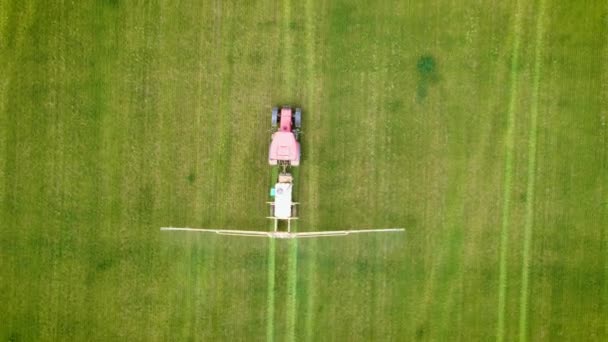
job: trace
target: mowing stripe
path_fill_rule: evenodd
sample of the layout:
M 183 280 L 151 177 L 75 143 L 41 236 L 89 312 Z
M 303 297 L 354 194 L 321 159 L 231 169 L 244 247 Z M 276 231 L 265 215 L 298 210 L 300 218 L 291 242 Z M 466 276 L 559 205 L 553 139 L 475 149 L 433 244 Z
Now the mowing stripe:
M 288 267 L 287 282 L 287 293 L 288 297 L 287 306 L 287 341 L 295 341 L 296 320 L 297 284 L 297 265 L 298 243 L 298 239 L 293 239 L 289 241 Z
M 274 342 L 274 327 L 275 291 L 275 260 L 276 250 L 275 239 L 269 239 L 269 247 L 267 269 L 268 275 L 267 282 L 268 280 L 267 293 L 267 311 L 266 340 L 269 342 Z
M 608 112 L 608 64 L 604 62 L 604 66 L 602 74 L 602 87 L 603 99 L 601 120 L 601 124 L 603 128 L 602 133 L 602 151 L 601 155 L 604 156 L 601 165 L 602 170 L 604 170 L 604 181 L 600 182 L 601 186 L 601 195 L 600 199 L 604 201 L 603 208 L 603 213 L 600 217 L 600 222 L 605 222 L 608 217 L 608 192 L 606 192 L 606 184 L 608 184 L 608 138 L 607 140 L 608 132 L 607 120 Z M 608 253 L 604 253 L 604 277 L 603 300 L 602 304 L 604 308 L 608 307 Z M 605 249 L 608 244 L 608 226 L 604 224 L 603 235 L 603 245 Z M 603 59 L 604 61 L 608 60 L 608 44 L 605 44 L 603 51 Z M 608 336 L 608 325 L 604 325 L 604 335 Z M 608 32 L 608 18 L 606 18 L 607 22 L 605 28 Z M 605 11 L 608 12 L 608 2 Z
M 34 21 L 34 14 L 37 9 L 34 3 L 26 3 L 26 8 L 20 11 L 19 24 L 15 27 L 13 47 L 10 54 L 4 51 L 8 51 L 6 43 L 8 39 L 0 39 L 0 51 L 2 51 L 0 62 L 4 71 L 3 76 L 0 80 L 0 155 L 4 156 L 0 160 L 0 192 L 6 200 L 3 208 L 8 208 L 10 200 L 14 194 L 15 174 L 16 136 L 16 130 L 13 125 L 17 124 L 15 118 L 8 112 L 9 94 L 13 80 L 18 79 L 17 72 L 12 71 L 19 62 L 23 53 L 23 46 L 26 39 L 27 33 Z M 3 32 L 5 27 L 8 27 L 7 21 L 0 15 L 0 37 L 7 37 Z M 10 13 L 12 9 L 6 4 L 2 4 L 0 8 L 7 11 L 1 13 Z
M 517 95 L 518 70 L 521 27 L 521 12 L 522 0 L 517 0 L 514 24 L 513 53 L 511 62 L 510 73 L 510 98 L 507 115 L 507 127 L 505 147 L 506 151 L 505 158 L 504 178 L 503 201 L 503 211 L 500 238 L 499 280 L 498 310 L 497 335 L 497 340 L 500 342 L 504 340 L 504 320 L 506 299 L 507 277 L 507 254 L 508 234 L 510 210 L 510 197 L 511 197 L 514 139 L 514 119 Z
M 526 202 L 524 232 L 522 267 L 522 282 L 520 295 L 519 338 L 520 341 L 526 341 L 528 328 L 527 321 L 529 290 L 529 269 L 533 222 L 534 208 L 536 159 L 537 143 L 537 125 L 540 79 L 542 64 L 542 54 L 544 29 L 543 25 L 545 8 L 545 0 L 540 0 L 539 5 L 536 29 L 536 39 L 532 101 L 532 105 L 530 115 L 530 122 L 528 152 L 528 167 L 527 172 L 528 182 L 526 192 Z
M 23 54 L 23 47 L 26 35 L 34 20 L 38 5 L 33 3 L 26 3 L 27 8 L 22 10 L 20 19 L 16 25 L 14 35 L 14 41 L 11 53 L 8 55 L 5 43 L 7 40 L 4 32 L 0 32 L 0 37 L 5 38 L 0 40 L 1 62 L 4 76 L 0 80 L 0 154 L 0 198 L 4 199 L 0 209 L 0 214 L 3 223 L 2 232 L 5 238 L 9 233 L 12 238 L 24 239 L 26 232 L 22 230 L 11 230 L 9 225 L 16 225 L 18 216 L 12 213 L 17 191 L 18 175 L 17 153 L 18 149 L 17 133 L 18 117 L 10 112 L 10 91 L 13 81 L 19 78 L 18 71 L 14 71 Z M 14 262 L 10 255 L 6 257 L 3 253 L 4 270 L 11 273 L 3 273 L 3 291 L 8 282 L 4 280 L 4 274 L 15 274 L 18 263 Z M 15 319 L 3 320 L 5 331 L 16 331 L 18 325 Z M 9 286 L 8 298 L 18 298 L 17 286 Z M 5 305 L 10 309 L 15 302 L 10 300 Z M 2 3 L 2 10 L 11 10 L 6 8 L 6 4 Z M 46 301 L 48 306 L 57 304 Z
M 314 19 L 314 4 L 312 0 L 307 0 L 305 4 L 305 37 L 306 59 L 306 102 L 308 106 L 305 117 L 310 119 L 314 112 L 314 119 L 318 118 L 314 104 L 315 80 L 314 40 L 315 34 Z M 304 321 L 305 327 L 305 341 L 313 341 L 313 331 L 315 298 L 316 292 L 314 291 L 316 282 L 316 249 L 317 243 L 313 240 L 307 242 L 307 247 L 309 252 L 308 265 L 306 272 L 308 281 L 307 285 L 306 310 Z M 315 148 L 314 133 L 312 134 L 307 147 L 309 177 L 308 178 L 308 203 L 310 222 L 311 226 L 316 227 L 318 222 L 316 212 L 318 208 L 318 200 L 316 188 L 318 185 L 318 171 Z M 313 120 L 305 119 L 305 122 L 311 125 Z

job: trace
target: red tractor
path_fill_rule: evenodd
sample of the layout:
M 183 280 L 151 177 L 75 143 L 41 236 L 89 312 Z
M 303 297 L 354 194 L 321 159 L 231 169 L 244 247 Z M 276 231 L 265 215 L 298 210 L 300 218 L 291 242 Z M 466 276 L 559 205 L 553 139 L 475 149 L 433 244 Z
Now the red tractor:
M 315 232 L 291 232 L 291 221 L 298 219 L 296 207 L 299 203 L 293 201 L 294 176 L 286 171 L 291 166 L 298 166 L 300 161 L 300 144 L 298 140 L 301 124 L 301 109 L 284 106 L 279 112 L 278 108 L 272 108 L 272 124 L 273 130 L 272 139 L 269 151 L 269 165 L 280 165 L 280 167 L 273 167 L 273 178 L 276 174 L 277 178 L 273 180 L 273 186 L 270 190 L 271 201 L 267 202 L 270 206 L 270 214 L 268 218 L 273 220 L 274 227 L 273 231 L 237 230 L 231 230 L 200 228 L 184 228 L 164 227 L 160 230 L 195 231 L 220 234 L 221 235 L 254 236 L 285 239 L 321 237 L 326 236 L 344 236 L 350 234 L 380 232 L 403 232 L 404 228 L 370 229 L 342 230 Z M 279 221 L 286 221 L 286 230 L 279 230 Z
M 272 140 L 269 151 L 269 165 L 298 166 L 300 161 L 300 144 L 298 140 L 300 132 L 301 122 L 301 109 L 297 108 L 293 109 L 287 106 L 283 106 L 279 111 L 277 107 L 272 109 L 272 128 L 277 130 L 272 134 Z

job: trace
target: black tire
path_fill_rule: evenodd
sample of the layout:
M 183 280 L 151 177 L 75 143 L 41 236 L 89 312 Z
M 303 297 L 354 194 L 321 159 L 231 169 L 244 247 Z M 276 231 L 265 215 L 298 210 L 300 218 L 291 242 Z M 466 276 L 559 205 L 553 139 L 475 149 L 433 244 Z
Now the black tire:
M 295 125 L 296 128 L 301 128 L 301 108 L 296 108 L 294 117 Z
M 277 127 L 278 123 L 278 109 L 277 107 L 273 107 L 272 110 L 272 114 L 271 123 L 272 127 Z

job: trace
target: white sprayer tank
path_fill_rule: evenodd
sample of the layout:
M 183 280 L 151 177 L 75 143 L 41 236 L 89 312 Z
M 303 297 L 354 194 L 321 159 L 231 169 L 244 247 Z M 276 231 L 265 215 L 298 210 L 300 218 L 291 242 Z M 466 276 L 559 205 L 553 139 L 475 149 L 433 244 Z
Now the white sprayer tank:
M 287 219 L 291 217 L 292 199 L 292 191 L 293 183 L 276 183 L 275 188 L 275 197 L 274 212 L 274 216 L 279 219 Z

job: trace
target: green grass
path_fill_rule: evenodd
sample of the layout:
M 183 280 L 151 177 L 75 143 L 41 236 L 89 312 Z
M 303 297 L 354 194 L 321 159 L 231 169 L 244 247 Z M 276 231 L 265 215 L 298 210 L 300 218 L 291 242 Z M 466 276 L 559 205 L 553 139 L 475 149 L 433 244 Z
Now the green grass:
M 603 1 L 565 3 L 547 0 L 461 4 L 451 1 L 418 2 L 306 1 L 273 3 L 100 1 L 85 3 L 0 2 L 0 301 L 3 305 L 1 340 L 348 340 L 606 340 L 608 336 L 608 127 L 608 5 Z M 405 226 L 406 234 L 289 241 L 160 232 L 159 226 L 193 226 L 244 229 L 265 229 L 270 167 L 266 164 L 271 106 L 291 104 L 303 107 L 302 164 L 297 173 L 297 199 L 301 204 L 298 231 Z

